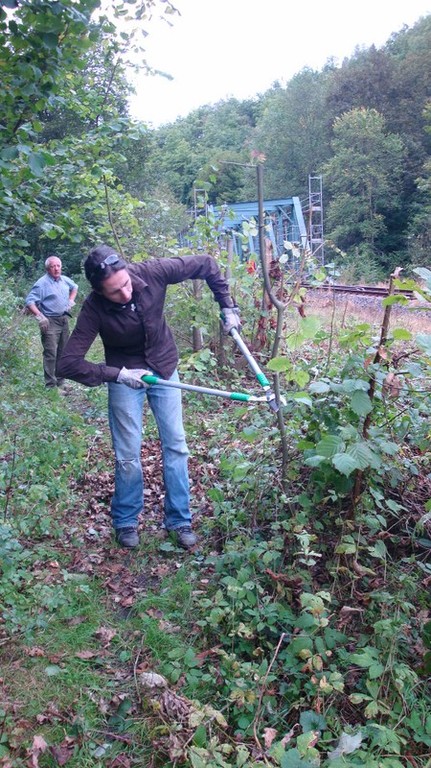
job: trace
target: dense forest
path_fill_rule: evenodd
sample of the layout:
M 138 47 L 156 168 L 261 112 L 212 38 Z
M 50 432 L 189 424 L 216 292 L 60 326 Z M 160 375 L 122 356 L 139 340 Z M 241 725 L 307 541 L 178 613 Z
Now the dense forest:
M 381 49 L 358 50 L 339 66 L 329 60 L 321 72 L 307 69 L 247 101 L 228 99 L 156 129 L 130 119 L 128 71 L 138 57 L 143 77 L 155 74 L 145 54 L 145 34 L 158 14 L 175 23 L 177 10 L 171 0 L 3 0 L 0 4 L 0 348 L 0 767 L 12 768 L 431 768 L 431 471 L 429 404 L 431 389 L 431 275 L 429 260 L 431 213 L 431 15 L 394 34 Z M 160 443 L 153 414 L 145 413 L 142 458 L 145 509 L 139 518 L 140 547 L 125 551 L 114 539 L 109 511 L 114 490 L 115 464 L 108 426 L 108 388 L 67 381 L 49 389 L 44 386 L 39 324 L 23 311 L 24 298 L 48 255 L 55 253 L 79 286 L 76 304 L 70 308 L 72 326 L 89 287 L 80 271 L 89 248 L 106 241 L 127 260 L 188 256 L 197 249 L 213 255 L 228 280 L 255 367 L 232 338 L 221 333 L 218 307 L 203 280 L 169 285 L 165 307 L 177 341 L 190 466 L 193 524 L 199 544 L 185 553 L 161 526 L 164 497 Z M 211 213 L 211 205 L 296 196 L 307 210 L 310 177 L 322 178 L 326 266 L 311 264 L 305 248 L 298 249 L 298 272 L 289 271 L 286 260 L 248 252 L 249 261 L 238 258 Z M 351 282 L 385 282 L 384 297 L 338 293 L 333 278 Z M 92 362 L 104 359 L 99 337 L 87 354 Z M 266 245 L 261 218 L 249 226 Z
M 94 239 L 116 241 L 129 256 L 162 255 L 172 237 L 189 224 L 195 187 L 206 190 L 209 203 L 231 203 L 256 199 L 256 157 L 264 166 L 264 198 L 299 196 L 306 206 L 309 175 L 323 175 L 324 228 L 329 256 L 361 269 L 365 277 L 385 276 L 394 265 L 427 265 L 430 215 L 431 16 L 393 35 L 382 48 L 359 49 L 339 67 L 329 61 L 321 71 L 301 70 L 283 87 L 276 83 L 268 91 L 244 102 L 232 99 L 195 110 L 186 117 L 154 130 L 131 120 L 128 111 L 127 58 L 135 42 L 133 21 L 121 5 L 115 11 L 122 19 L 121 35 L 115 21 L 97 13 L 98 2 L 65 3 L 15 2 L 2 3 L 1 159 L 2 163 L 0 202 L 2 265 L 7 270 L 38 264 L 53 247 L 77 272 L 83 254 Z M 143 77 L 152 66 L 143 59 Z M 163 8 L 175 18 L 174 7 Z

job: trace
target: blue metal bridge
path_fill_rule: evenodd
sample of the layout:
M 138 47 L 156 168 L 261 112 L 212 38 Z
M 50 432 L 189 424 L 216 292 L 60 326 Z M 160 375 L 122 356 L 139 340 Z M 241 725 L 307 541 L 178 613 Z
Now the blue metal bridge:
M 291 246 L 304 248 L 310 250 L 307 231 L 301 204 L 298 196 L 289 198 L 268 200 L 263 201 L 265 236 L 271 242 L 275 259 L 287 252 Z M 212 213 L 216 221 L 219 220 L 219 226 L 221 231 L 232 236 L 234 245 L 234 251 L 241 260 L 247 260 L 250 254 L 259 253 L 258 222 L 258 202 L 244 202 L 227 205 L 217 206 L 208 206 L 208 211 Z
M 263 200 L 264 222 L 264 235 L 266 243 L 270 242 L 274 260 L 281 259 L 290 266 L 296 267 L 301 254 L 311 257 L 316 264 L 324 265 L 323 209 L 322 198 L 322 176 L 309 176 L 309 188 L 308 199 L 303 206 L 299 198 L 294 196 L 280 199 Z M 205 190 L 194 188 L 194 209 L 191 213 L 195 220 L 200 216 L 211 216 L 218 231 L 220 241 L 231 240 L 234 252 L 241 261 L 247 261 L 253 253 L 259 255 L 260 248 L 258 226 L 259 206 L 257 201 L 236 203 L 213 206 L 208 204 Z M 190 230 L 179 234 L 180 245 L 190 244 Z

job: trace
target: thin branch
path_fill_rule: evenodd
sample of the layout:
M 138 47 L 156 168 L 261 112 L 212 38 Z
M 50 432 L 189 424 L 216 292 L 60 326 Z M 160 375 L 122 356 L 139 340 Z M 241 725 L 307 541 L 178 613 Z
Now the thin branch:
M 268 677 L 278 655 L 282 643 L 287 634 L 283 632 L 280 637 L 273 656 L 267 670 L 262 683 L 260 691 L 256 713 L 253 723 L 253 733 L 256 744 L 263 755 L 263 750 L 257 734 L 257 730 L 260 719 L 263 697 L 266 690 L 266 685 Z M 263 757 L 265 764 L 268 765 L 268 763 L 264 756 Z
M 13 482 L 15 474 L 16 462 L 16 450 L 17 434 L 15 434 L 13 439 L 13 443 L 12 460 L 10 474 L 9 482 L 5 489 L 5 503 L 3 517 L 6 522 L 9 504 L 11 499 L 12 495 Z
M 105 174 L 103 177 L 106 204 L 107 208 L 108 218 L 111 228 L 117 247 L 118 252 L 119 252 L 123 259 L 125 258 L 123 250 L 119 240 L 113 220 L 109 197 L 107 181 Z
M 373 359 L 373 365 L 377 365 L 383 360 L 383 350 L 387 344 L 390 318 L 392 308 L 392 304 L 386 304 L 381 327 L 379 343 Z M 361 495 L 363 486 L 364 474 L 364 470 L 357 470 L 353 492 L 353 508 L 354 510 Z M 365 417 L 362 432 L 363 439 L 366 440 L 368 436 L 373 414 L 373 408 Z M 369 388 L 368 393 L 371 403 L 373 403 L 375 395 L 377 381 L 375 376 L 371 376 L 369 380 Z M 388 292 L 388 297 L 394 294 L 394 280 L 399 276 L 400 268 L 396 268 L 390 277 Z

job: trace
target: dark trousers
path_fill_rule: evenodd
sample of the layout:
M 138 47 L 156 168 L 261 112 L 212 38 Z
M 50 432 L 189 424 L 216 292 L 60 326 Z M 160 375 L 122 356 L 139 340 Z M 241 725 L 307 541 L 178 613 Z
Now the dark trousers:
M 59 317 L 49 317 L 49 327 L 47 331 L 41 334 L 41 338 L 43 350 L 43 364 L 45 384 L 46 387 L 56 387 L 63 383 L 63 379 L 57 379 L 56 373 L 57 363 L 61 355 L 69 336 L 68 316 L 61 316 Z

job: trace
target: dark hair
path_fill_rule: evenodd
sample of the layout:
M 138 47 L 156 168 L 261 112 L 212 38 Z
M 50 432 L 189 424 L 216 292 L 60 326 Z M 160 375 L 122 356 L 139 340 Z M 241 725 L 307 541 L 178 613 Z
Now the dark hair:
M 123 269 L 127 268 L 127 264 L 117 253 L 114 248 L 104 244 L 101 244 L 90 251 L 84 263 L 84 267 L 85 275 L 94 290 L 99 291 L 102 283 L 113 274 Z M 109 263 L 108 256 L 117 257 L 117 261 Z

